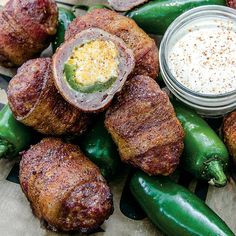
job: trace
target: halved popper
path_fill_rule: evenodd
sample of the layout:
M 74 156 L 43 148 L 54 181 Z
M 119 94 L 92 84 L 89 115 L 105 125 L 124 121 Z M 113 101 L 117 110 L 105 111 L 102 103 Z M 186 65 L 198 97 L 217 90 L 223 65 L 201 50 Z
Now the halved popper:
M 126 45 L 123 40 L 102 30 L 95 28 L 91 28 L 81 32 L 71 39 L 65 42 L 56 52 L 53 57 L 53 69 L 55 84 L 62 96 L 70 103 L 81 110 L 87 112 L 98 112 L 104 110 L 111 102 L 115 94 L 121 90 L 126 80 L 133 70 L 135 65 L 135 61 L 133 53 Z
M 118 37 L 122 39 L 126 43 L 127 47 L 133 51 L 135 59 L 135 67 L 132 73 L 131 77 L 138 75 L 145 75 L 150 77 L 156 79 L 159 73 L 159 58 L 158 49 L 155 41 L 138 26 L 135 21 L 114 11 L 107 9 L 95 9 L 82 16 L 77 16 L 69 25 L 66 31 L 65 36 L 65 40 L 68 40 L 76 36 L 76 35 L 84 30 L 91 28 L 98 28 Z

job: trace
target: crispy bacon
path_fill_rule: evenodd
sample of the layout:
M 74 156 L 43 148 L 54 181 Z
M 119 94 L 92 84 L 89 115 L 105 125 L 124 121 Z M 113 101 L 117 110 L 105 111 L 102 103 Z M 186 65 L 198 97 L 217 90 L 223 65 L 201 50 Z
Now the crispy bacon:
M 58 16 L 56 4 L 54 0 L 10 0 L 5 6 L 0 13 L 0 64 L 7 67 L 12 67 L 21 65 L 29 59 L 37 57 L 43 50 L 49 46 L 52 36 L 56 33 L 57 25 L 57 16 Z
M 176 168 L 179 162 L 179 158 L 183 150 L 184 144 L 183 145 L 184 132 L 182 127 L 176 116 L 173 108 L 166 93 L 161 90 L 156 82 L 150 78 L 145 76 L 136 76 L 128 81 L 126 85 L 114 103 L 108 110 L 106 114 L 105 124 L 118 147 L 121 158 L 124 162 L 129 163 L 141 169 L 151 175 L 159 175 L 157 174 L 167 175 L 171 174 Z
M 67 134 L 78 135 L 85 131 L 90 120 L 90 116 L 83 113 L 71 105 L 67 103 L 59 93 L 56 88 L 53 81 L 52 66 L 52 60 L 49 58 L 41 58 L 37 59 L 33 59 L 27 62 L 20 67 L 17 74 L 10 82 L 8 88 L 8 98 L 10 107 L 16 119 L 26 125 L 31 127 L 44 134 L 57 135 Z
M 95 230 L 112 214 L 113 210 L 112 195 L 110 189 L 107 185 L 98 168 L 90 160 L 85 157 L 77 146 L 64 143 L 59 139 L 53 138 L 46 138 L 39 143 L 33 146 L 22 155 L 22 159 L 20 163 L 20 183 L 23 191 L 30 202 L 34 214 L 42 220 L 46 221 L 49 229 L 63 231 L 70 231 L 91 232 Z
M 236 0 L 227 0 L 227 5 L 232 8 L 236 9 Z
M 236 111 L 234 111 L 225 116 L 223 123 L 223 128 L 224 142 L 225 142 L 230 153 L 233 156 L 235 164 L 236 164 Z

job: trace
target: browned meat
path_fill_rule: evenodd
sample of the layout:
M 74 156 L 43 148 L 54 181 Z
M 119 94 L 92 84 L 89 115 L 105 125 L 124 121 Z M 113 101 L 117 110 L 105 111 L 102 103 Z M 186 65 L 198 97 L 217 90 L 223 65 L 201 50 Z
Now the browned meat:
M 236 9 L 236 0 L 228 0 L 226 1 L 228 6 L 232 8 Z
M 135 7 L 144 3 L 148 1 L 149 0 L 125 0 L 127 1 L 121 0 L 108 0 L 109 3 L 115 10 L 120 11 L 126 11 L 130 10 Z
M 48 47 L 53 35 L 56 33 L 57 25 L 57 8 L 56 3 L 52 0 L 10 0 L 3 9 L 0 13 L 0 64 L 7 67 L 18 66 L 30 59 L 38 56 L 44 49 Z
M 166 93 L 161 90 L 156 82 L 150 78 L 145 76 L 136 76 L 127 82 L 126 85 L 117 99 L 107 112 L 105 122 L 107 128 L 118 147 L 121 158 L 123 161 L 131 164 L 141 169 L 151 175 L 159 175 L 157 174 L 167 175 L 171 174 L 175 169 L 179 162 L 179 158 L 183 150 L 184 131 L 180 123 L 177 119 L 173 108 Z
M 46 221 L 50 230 L 71 231 L 92 232 L 99 226 L 112 214 L 113 210 L 112 196 L 111 192 L 99 170 L 90 160 L 85 157 L 77 146 L 64 143 L 59 139 L 53 138 L 46 138 L 39 143 L 33 146 L 23 154 L 20 166 L 20 182 L 22 189 L 30 202 L 35 215 L 42 220 Z
M 40 58 L 38 59 L 34 59 L 27 62 L 20 67 L 17 74 L 10 82 L 8 88 L 8 98 L 10 107 L 16 119 L 26 125 L 31 127 L 44 134 L 56 135 L 69 134 L 81 134 L 86 128 L 89 121 L 89 116 L 82 113 L 74 107 L 66 102 L 58 92 L 53 82 L 52 73 L 52 60 L 49 58 Z
M 233 156 L 235 164 L 236 164 L 236 111 L 233 112 L 229 114 L 224 118 L 223 127 L 224 140 L 231 155 Z
M 124 40 L 128 47 L 134 51 L 136 66 L 133 75 L 138 74 L 146 75 L 151 77 L 155 79 L 157 77 L 159 70 L 158 49 L 153 39 L 152 39 L 141 29 L 137 25 L 133 20 L 119 14 L 113 11 L 106 9 L 96 9 L 81 17 L 78 17 L 70 24 L 65 36 L 67 40 L 73 37 L 78 33 L 85 29 L 96 27 L 115 35 L 119 37 Z

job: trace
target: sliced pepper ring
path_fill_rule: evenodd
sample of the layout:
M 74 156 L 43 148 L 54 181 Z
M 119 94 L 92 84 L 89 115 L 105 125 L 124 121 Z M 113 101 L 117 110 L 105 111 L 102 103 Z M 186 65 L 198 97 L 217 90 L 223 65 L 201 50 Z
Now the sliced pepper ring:
M 81 32 L 71 39 L 63 44 L 56 52 L 53 57 L 53 69 L 55 85 L 63 97 L 70 103 L 83 111 L 88 112 L 98 112 L 103 110 L 109 105 L 113 98 L 115 94 L 121 90 L 127 78 L 132 72 L 135 65 L 135 61 L 133 51 L 128 48 L 123 40 L 98 28 L 91 28 Z M 92 91 L 86 92 L 87 91 L 82 91 L 72 86 L 68 82 L 65 78 L 65 66 L 72 53 L 75 48 L 83 45 L 90 42 L 94 41 L 99 40 L 108 41 L 114 43 L 118 51 L 118 58 L 119 62 L 118 69 L 118 78 L 113 81 L 104 89 Z

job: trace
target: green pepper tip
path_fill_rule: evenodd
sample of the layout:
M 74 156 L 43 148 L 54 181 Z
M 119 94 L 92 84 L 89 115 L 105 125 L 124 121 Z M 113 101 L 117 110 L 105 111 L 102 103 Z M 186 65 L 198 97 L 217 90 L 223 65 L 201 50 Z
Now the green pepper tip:
M 227 178 L 223 170 L 222 163 L 217 160 L 213 160 L 207 163 L 207 171 L 211 177 L 212 177 L 208 183 L 211 185 L 218 187 L 223 187 L 225 186 L 227 182 Z

